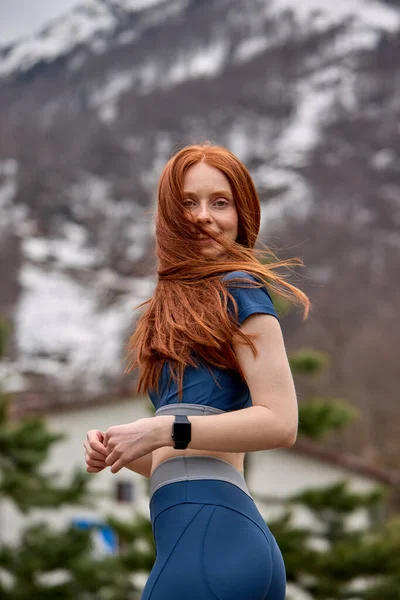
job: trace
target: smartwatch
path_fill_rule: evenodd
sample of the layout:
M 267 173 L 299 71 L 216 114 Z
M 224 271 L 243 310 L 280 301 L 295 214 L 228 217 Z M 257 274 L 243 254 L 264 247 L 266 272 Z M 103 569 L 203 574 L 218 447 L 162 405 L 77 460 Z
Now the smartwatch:
M 186 449 L 188 445 L 191 440 L 191 423 L 187 416 L 181 415 L 175 415 L 175 419 L 172 428 L 172 438 L 174 441 L 174 449 Z

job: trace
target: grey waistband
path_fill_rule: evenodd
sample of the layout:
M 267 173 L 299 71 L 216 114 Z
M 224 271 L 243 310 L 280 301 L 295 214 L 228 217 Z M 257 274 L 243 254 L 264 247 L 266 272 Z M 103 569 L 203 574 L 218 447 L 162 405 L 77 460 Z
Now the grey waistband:
M 156 467 L 150 479 L 150 499 L 157 490 L 165 485 L 181 481 L 194 480 L 220 480 L 228 482 L 238 487 L 252 498 L 242 473 L 240 472 L 228 462 L 218 458 L 204 455 L 205 456 L 178 456 L 166 460 Z
M 154 416 L 157 416 L 161 414 L 166 415 L 207 415 L 220 414 L 225 412 L 225 411 L 210 406 L 204 405 L 185 403 L 175 403 L 173 404 L 165 405 L 157 409 Z

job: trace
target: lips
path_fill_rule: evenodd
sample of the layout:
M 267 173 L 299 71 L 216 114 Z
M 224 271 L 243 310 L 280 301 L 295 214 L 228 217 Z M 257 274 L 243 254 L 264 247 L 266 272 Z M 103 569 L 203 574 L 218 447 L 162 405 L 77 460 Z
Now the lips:
M 214 246 L 215 242 L 212 238 L 207 236 L 207 237 L 202 236 L 202 237 L 197 238 L 197 243 L 201 246 Z
M 209 240 L 209 239 L 213 240 L 214 239 L 209 236 L 205 235 L 202 235 L 200 234 L 196 236 L 198 240 Z M 217 232 L 212 232 L 218 235 L 221 235 Z

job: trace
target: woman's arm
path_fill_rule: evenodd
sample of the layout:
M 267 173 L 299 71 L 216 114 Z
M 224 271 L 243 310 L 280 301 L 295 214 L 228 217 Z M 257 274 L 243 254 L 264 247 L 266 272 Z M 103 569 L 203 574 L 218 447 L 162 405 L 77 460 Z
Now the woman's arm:
M 192 449 L 228 452 L 245 452 L 292 446 L 296 442 L 298 423 L 298 410 L 296 394 L 279 321 L 272 315 L 256 314 L 247 318 L 242 325 L 242 332 L 255 336 L 252 340 L 258 352 L 258 356 L 255 359 L 250 348 L 244 345 L 236 345 L 235 350 L 236 356 L 245 376 L 253 403 L 252 407 L 217 415 L 188 417 L 192 424 L 192 439 L 188 447 Z
M 216 415 L 188 417 L 192 424 L 192 437 L 188 449 L 223 452 L 241 452 L 256 451 L 291 446 L 296 442 L 298 423 L 298 411 L 296 394 L 279 322 L 274 316 L 265 314 L 254 314 L 247 318 L 242 325 L 242 331 L 251 336 L 258 353 L 256 358 L 249 347 L 241 344 L 235 347 L 235 352 L 248 384 L 253 405 L 248 408 Z M 105 445 L 107 453 L 106 463 L 114 474 L 124 466 L 156 449 L 174 444 L 171 436 L 174 415 L 159 415 L 155 417 L 140 419 L 136 422 L 112 427 L 105 433 Z
M 132 471 L 144 476 L 145 477 L 150 478 L 151 471 L 152 465 L 152 452 L 151 452 L 141 457 L 136 459 L 125 465 L 125 467 Z

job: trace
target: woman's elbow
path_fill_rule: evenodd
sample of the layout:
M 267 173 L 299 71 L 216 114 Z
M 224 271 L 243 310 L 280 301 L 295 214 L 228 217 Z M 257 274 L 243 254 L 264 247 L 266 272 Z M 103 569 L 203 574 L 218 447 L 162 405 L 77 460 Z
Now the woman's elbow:
M 290 448 L 296 443 L 298 431 L 298 425 L 297 423 L 293 426 L 289 427 L 285 427 L 282 434 L 282 447 L 285 448 Z

